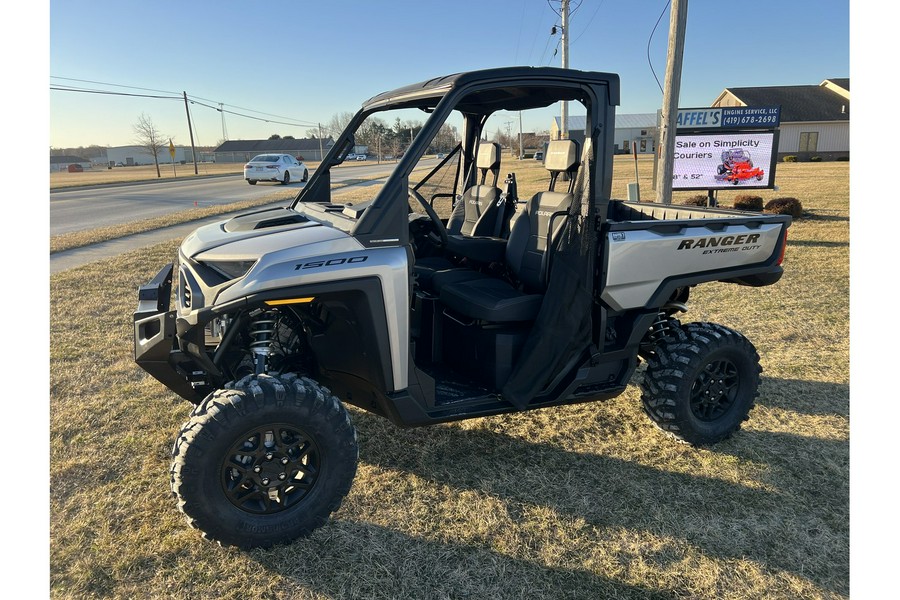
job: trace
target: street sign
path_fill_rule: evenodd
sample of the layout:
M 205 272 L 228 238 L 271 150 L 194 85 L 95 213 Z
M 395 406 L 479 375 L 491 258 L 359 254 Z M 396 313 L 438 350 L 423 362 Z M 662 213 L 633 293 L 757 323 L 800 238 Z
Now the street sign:
M 169 150 L 169 152 L 172 159 L 174 162 L 176 151 L 175 147 L 171 140 L 170 139 Z

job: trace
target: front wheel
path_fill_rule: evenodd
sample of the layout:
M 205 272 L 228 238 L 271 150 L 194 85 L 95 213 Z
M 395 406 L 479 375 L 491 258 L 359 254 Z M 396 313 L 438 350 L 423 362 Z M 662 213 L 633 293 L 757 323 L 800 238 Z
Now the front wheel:
M 645 411 L 658 427 L 678 439 L 696 446 L 709 445 L 725 439 L 740 428 L 741 423 L 746 420 L 758 394 L 761 368 L 757 351 L 750 341 L 739 333 L 726 327 L 711 323 L 691 323 L 673 327 L 657 345 L 654 352 L 648 356 L 648 363 L 642 387 L 642 400 Z
M 308 170 L 306 169 L 304 169 L 303 176 L 301 180 L 301 182 L 305 182 L 308 181 Z
M 328 389 L 307 378 L 288 374 L 276 377 L 267 375 L 249 376 L 209 395 L 194 411 L 182 428 L 174 445 L 171 472 L 171 489 L 190 525 L 201 530 L 205 538 L 223 545 L 244 548 L 267 547 L 306 536 L 325 523 L 349 491 L 357 468 L 358 452 L 356 432 L 345 409 Z

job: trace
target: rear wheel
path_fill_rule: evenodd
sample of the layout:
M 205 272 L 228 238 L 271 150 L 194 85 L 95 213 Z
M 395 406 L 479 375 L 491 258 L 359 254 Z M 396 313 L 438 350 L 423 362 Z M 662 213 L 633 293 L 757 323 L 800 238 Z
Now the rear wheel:
M 248 179 L 247 182 L 250 185 L 256 185 L 257 181 L 256 180 L 252 180 Z
M 190 525 L 201 530 L 206 539 L 241 548 L 266 547 L 305 536 L 324 524 L 348 493 L 357 468 L 358 450 L 355 430 L 345 409 L 328 389 L 309 379 L 288 374 L 277 377 L 265 375 L 245 377 L 228 388 L 211 393 L 194 411 L 182 428 L 173 449 L 171 488 Z
M 657 345 L 653 354 L 648 357 L 648 363 L 642 387 L 642 401 L 646 412 L 659 428 L 680 440 L 695 445 L 710 445 L 725 439 L 740 428 L 741 423 L 747 419 L 757 397 L 761 370 L 758 353 L 750 341 L 738 332 L 714 323 L 691 323 L 681 326 L 666 335 Z
M 282 181 L 282 185 L 287 185 L 290 181 L 290 173 L 289 171 L 285 171 Z

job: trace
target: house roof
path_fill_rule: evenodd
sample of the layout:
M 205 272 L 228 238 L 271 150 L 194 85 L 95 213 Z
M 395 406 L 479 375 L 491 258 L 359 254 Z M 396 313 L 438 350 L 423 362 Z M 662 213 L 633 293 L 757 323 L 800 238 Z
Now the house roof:
M 651 129 L 655 129 L 658 125 L 656 113 L 640 113 L 638 114 L 617 114 L 615 118 L 615 124 L 616 128 Z
M 303 138 L 298 139 L 254 140 L 229 140 L 222 143 L 212 152 L 246 152 L 263 153 L 268 152 L 289 154 L 320 149 L 319 140 L 315 138 Z M 322 148 L 329 148 L 333 145 L 333 141 L 330 137 L 322 140 Z
M 657 127 L 657 115 L 654 113 L 640 113 L 638 114 L 617 114 L 615 118 L 615 125 L 617 129 L 652 129 Z M 585 130 L 586 117 L 583 115 L 567 116 L 567 130 Z M 557 116 L 553 118 L 555 126 L 559 129 L 561 122 L 561 117 Z
M 90 163 L 91 161 L 82 157 L 71 155 L 64 155 L 60 156 L 50 156 L 50 164 L 59 164 L 82 163 Z
M 831 82 L 840 87 L 850 92 L 850 78 L 832 78 L 827 80 Z
M 799 85 L 789 86 L 728 88 L 713 102 L 713 106 L 719 106 L 722 99 L 728 94 L 736 98 L 745 106 L 764 106 L 781 105 L 781 122 L 840 121 L 849 121 L 850 115 L 849 99 L 829 89 L 823 85 Z M 849 91 L 849 78 L 827 80 Z

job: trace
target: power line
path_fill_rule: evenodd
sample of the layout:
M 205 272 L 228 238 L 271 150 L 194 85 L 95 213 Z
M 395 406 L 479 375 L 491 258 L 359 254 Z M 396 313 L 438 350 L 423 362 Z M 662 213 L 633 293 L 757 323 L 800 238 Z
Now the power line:
M 654 70 L 650 56 L 650 47 L 653 36 L 661 20 L 669 6 L 671 0 L 667 0 L 666 4 L 659 16 L 648 39 L 647 48 L 647 57 L 651 72 L 658 85 L 660 92 L 664 94 L 662 86 Z
M 562 39 L 561 36 L 559 40 L 558 40 L 554 50 L 552 54 L 547 58 L 547 63 L 546 61 L 545 66 L 549 66 L 549 65 L 552 60 L 558 53 Z
M 149 88 L 116 84 L 96 81 L 71 78 L 50 75 L 50 79 L 59 79 L 69 81 L 74 81 L 84 83 L 89 83 L 113 87 L 119 87 L 123 88 L 134 89 L 179 95 L 181 95 L 177 92 L 168 90 L 161 90 Z
M 70 86 L 63 87 L 61 86 L 54 86 L 50 85 L 50 90 L 77 92 L 119 96 L 152 98 L 159 99 L 171 99 L 178 100 L 182 98 L 176 96 L 165 96 L 119 92 L 112 91 L 81 88 Z
M 286 116 L 268 113 L 248 108 L 222 102 L 197 96 L 191 96 L 194 98 L 205 101 L 234 107 L 234 108 L 259 114 L 294 121 L 301 123 L 305 126 L 312 127 L 317 126 L 317 123 L 312 123 L 306 122 Z
M 56 79 L 114 87 L 150 91 L 172 94 L 174 96 L 162 96 L 119 92 L 66 85 L 50 86 L 51 90 L 101 94 L 162 99 L 183 99 L 182 95 L 178 92 L 103 82 L 56 76 L 51 76 L 52 79 Z M 260 118 L 199 103 L 201 105 L 222 112 L 242 117 L 283 125 L 301 127 L 312 127 L 317 123 L 308 122 L 281 115 L 276 115 L 234 105 L 227 105 L 242 110 L 295 122 L 291 123 Z M 217 101 L 196 96 L 191 96 L 190 98 L 221 104 Z
M 189 95 L 189 102 L 224 113 L 264 122 L 289 126 L 302 127 L 311 127 L 317 125 L 313 123 L 301 122 L 294 122 L 294 123 L 272 120 L 236 112 L 210 105 L 193 99 Z
M 582 32 L 572 41 L 572 45 L 579 40 L 588 30 L 591 24 L 598 13 L 603 4 L 605 0 L 600 0 L 595 10 Z
M 517 41 L 514 59 L 514 63 L 518 63 L 518 59 L 519 47 L 521 42 L 522 32 L 523 27 L 525 18 L 525 11 L 527 4 L 527 0 L 522 0 L 522 13 L 520 21 L 520 26 Z

